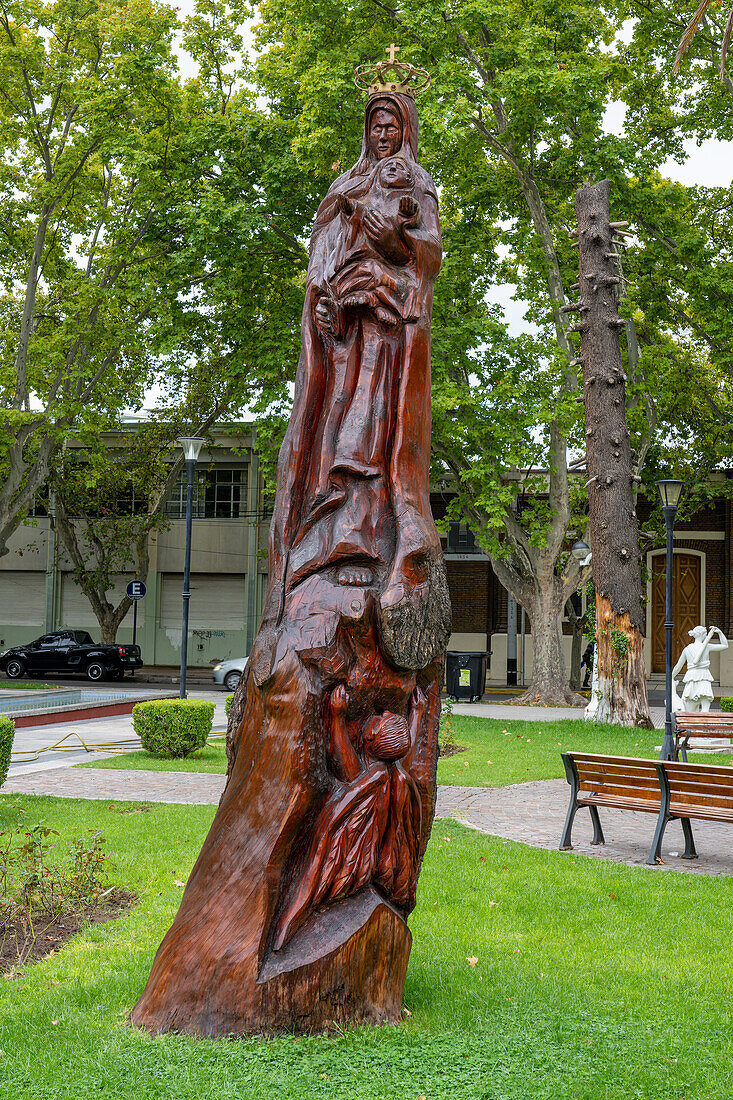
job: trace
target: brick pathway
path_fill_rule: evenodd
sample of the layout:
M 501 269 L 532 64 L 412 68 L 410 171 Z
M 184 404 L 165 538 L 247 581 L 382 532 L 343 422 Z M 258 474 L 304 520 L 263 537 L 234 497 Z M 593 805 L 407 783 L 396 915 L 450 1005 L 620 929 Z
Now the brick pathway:
M 537 847 L 557 850 L 568 802 L 569 789 L 565 780 L 547 780 L 496 788 L 441 786 L 438 792 L 437 817 L 450 817 L 482 832 Z M 30 793 L 90 799 L 217 805 L 224 785 L 223 775 L 198 773 L 66 768 L 9 777 L 1 793 Z M 574 852 L 620 863 L 645 866 L 656 820 L 655 815 L 613 810 L 601 813 L 607 844 L 601 848 L 589 845 L 592 834 L 588 812 L 579 810 L 573 830 Z M 733 875 L 732 835 L 730 827 L 703 821 L 692 823 L 700 859 L 686 862 L 679 857 L 684 848 L 680 822 L 672 822 L 667 828 L 663 850 L 666 868 L 692 873 Z
M 21 793 L 46 794 L 62 797 L 87 799 L 195 804 L 217 804 L 223 790 L 225 777 L 219 774 L 136 770 L 64 768 L 9 777 L 2 789 L 2 793 Z

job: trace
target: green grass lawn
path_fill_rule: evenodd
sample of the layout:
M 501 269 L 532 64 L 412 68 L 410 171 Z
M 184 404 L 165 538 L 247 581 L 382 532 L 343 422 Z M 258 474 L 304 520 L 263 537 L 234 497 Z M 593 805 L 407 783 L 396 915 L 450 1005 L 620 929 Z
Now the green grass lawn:
M 203 748 L 184 758 L 173 759 L 156 756 L 144 750 L 133 751 L 105 759 L 80 763 L 74 767 L 93 768 L 107 768 L 141 770 L 211 773 L 226 773 L 227 767 L 224 734 L 210 741 Z
M 560 752 L 570 750 L 645 757 L 659 756 L 655 747 L 661 743 L 663 732 L 590 723 L 582 719 L 553 721 L 511 721 L 459 716 L 452 718 L 456 743 L 467 750 L 441 759 L 438 766 L 438 780 L 440 784 L 478 786 L 500 786 L 532 780 L 562 777 L 564 773 Z M 84 767 L 143 769 L 226 773 L 226 758 L 223 739 L 181 760 L 165 760 L 142 751 L 80 765 Z M 689 759 L 716 763 L 730 763 L 732 756 L 691 754 Z
M 18 681 L 7 678 L 0 681 L 0 688 L 4 690 L 41 690 L 52 689 L 55 685 L 51 683 L 43 682 Z
M 21 978 L 0 982 L 0 1090 L 14 1100 L 49 1100 L 96 1096 L 111 1100 L 405 1100 L 599 1100 L 728 1100 L 733 1092 L 731 882 L 725 879 L 625 867 L 576 855 L 537 850 L 477 834 L 452 822 L 437 821 L 420 880 L 418 906 L 411 920 L 414 942 L 403 1003 L 410 1013 L 398 1027 L 344 1032 L 335 1038 L 211 1041 L 175 1036 L 153 1038 L 128 1026 L 125 1020 L 144 984 L 156 948 L 174 913 L 186 878 L 214 812 L 212 807 L 108 803 L 0 795 L 0 830 L 9 821 L 11 804 L 24 804 L 29 825 L 40 819 L 68 838 L 72 832 L 100 827 L 115 855 L 114 881 L 140 895 L 140 904 L 117 921 L 84 931 L 51 958 L 27 967 Z

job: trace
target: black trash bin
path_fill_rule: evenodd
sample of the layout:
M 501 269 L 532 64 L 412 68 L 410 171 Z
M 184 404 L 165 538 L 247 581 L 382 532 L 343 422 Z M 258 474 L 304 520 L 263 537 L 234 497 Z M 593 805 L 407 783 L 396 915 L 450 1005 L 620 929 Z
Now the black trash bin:
M 484 693 L 487 667 L 490 651 L 484 652 L 450 652 L 446 653 L 446 685 L 448 695 L 456 701 L 463 699 L 472 702 L 480 701 Z

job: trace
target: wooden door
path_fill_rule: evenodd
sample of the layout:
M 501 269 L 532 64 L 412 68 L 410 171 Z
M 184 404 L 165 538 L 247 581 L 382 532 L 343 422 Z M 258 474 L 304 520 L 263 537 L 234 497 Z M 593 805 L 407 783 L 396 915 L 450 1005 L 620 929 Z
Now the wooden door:
M 701 558 L 693 554 L 675 552 L 673 562 L 673 616 L 674 622 L 672 659 L 674 664 L 685 646 L 691 641 L 688 631 L 701 622 Z M 652 626 L 651 630 L 652 656 L 652 673 L 665 673 L 665 612 L 666 584 L 665 580 L 666 554 L 661 554 L 652 558 Z

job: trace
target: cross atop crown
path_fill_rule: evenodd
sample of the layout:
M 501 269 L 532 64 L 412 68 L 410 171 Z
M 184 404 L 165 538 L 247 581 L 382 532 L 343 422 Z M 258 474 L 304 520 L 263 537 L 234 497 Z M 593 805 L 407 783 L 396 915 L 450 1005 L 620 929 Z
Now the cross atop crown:
M 370 95 L 386 92 L 393 92 L 414 97 L 429 87 L 431 79 L 427 71 L 413 66 L 395 58 L 401 48 L 393 43 L 384 50 L 388 56 L 387 60 L 364 64 L 355 69 L 354 80 L 356 86 L 363 90 L 368 90 Z

